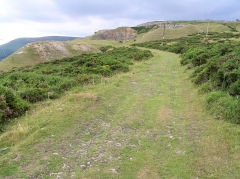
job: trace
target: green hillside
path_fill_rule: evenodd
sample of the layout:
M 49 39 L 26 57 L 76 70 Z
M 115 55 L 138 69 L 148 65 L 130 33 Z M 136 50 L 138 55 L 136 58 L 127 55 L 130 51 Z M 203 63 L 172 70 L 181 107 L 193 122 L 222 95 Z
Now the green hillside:
M 185 26 L 181 28 L 167 28 L 165 32 L 165 38 L 168 39 L 184 37 L 191 34 L 195 33 L 199 33 L 206 32 L 208 24 L 208 22 L 187 22 L 182 21 L 184 22 L 175 22 L 174 24 L 182 24 Z M 219 22 L 218 22 L 210 22 L 209 28 L 209 32 L 232 32 L 232 29 L 229 27 L 235 27 L 236 25 L 236 29 L 239 30 L 240 24 L 240 23 Z M 153 29 L 146 33 L 140 34 L 136 39 L 137 42 L 142 42 L 146 41 L 159 40 L 163 39 L 163 34 L 164 28 L 156 28 L 158 29 Z M 167 24 L 172 24 L 174 23 L 164 23 Z

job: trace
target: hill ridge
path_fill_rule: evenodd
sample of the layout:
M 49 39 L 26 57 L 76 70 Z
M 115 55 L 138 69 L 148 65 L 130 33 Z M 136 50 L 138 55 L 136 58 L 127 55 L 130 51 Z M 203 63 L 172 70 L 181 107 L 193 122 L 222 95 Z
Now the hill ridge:
M 79 37 L 60 36 L 45 36 L 43 37 L 34 37 L 18 38 L 10 41 L 10 42 L 0 45 L 0 61 L 7 57 L 18 50 L 19 49 L 25 45 L 29 43 L 35 42 L 38 41 L 64 41 L 73 40 Z

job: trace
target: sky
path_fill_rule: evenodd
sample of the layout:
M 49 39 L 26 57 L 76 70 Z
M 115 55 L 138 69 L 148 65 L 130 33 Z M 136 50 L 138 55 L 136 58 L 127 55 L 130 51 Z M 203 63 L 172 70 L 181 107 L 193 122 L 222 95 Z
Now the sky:
M 121 26 L 134 26 L 148 21 L 163 20 L 205 20 L 209 19 L 214 20 L 233 20 L 240 19 L 240 0 L 0 0 L 0 45 L 16 38 L 25 37 L 35 37 L 55 35 L 84 37 L 90 35 L 99 30 L 114 28 Z

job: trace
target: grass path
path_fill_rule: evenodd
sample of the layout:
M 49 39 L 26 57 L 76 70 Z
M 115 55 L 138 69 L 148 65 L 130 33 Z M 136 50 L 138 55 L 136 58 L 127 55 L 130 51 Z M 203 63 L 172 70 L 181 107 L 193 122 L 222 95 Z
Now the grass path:
M 20 120 L 18 124 L 0 137 L 1 147 L 8 146 L 12 142 L 14 146 L 4 153 L 0 153 L 0 176 L 8 178 L 111 178 L 137 178 L 141 179 L 168 178 L 240 178 L 240 126 L 213 119 L 204 109 L 204 97 L 199 95 L 188 78 L 188 74 L 184 72 L 184 68 L 180 66 L 178 56 L 171 53 L 152 50 L 155 56 L 152 60 L 134 65 L 129 73 L 117 75 L 100 84 L 87 86 L 83 88 L 76 88 L 60 99 L 40 103 L 38 107 Z

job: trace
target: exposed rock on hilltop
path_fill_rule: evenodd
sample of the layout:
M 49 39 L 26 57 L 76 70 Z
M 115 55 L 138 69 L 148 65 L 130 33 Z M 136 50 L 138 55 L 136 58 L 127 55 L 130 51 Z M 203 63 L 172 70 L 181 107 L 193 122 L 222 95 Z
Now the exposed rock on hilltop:
M 94 51 L 97 49 L 92 45 L 84 44 L 78 44 L 72 45 L 67 42 L 54 41 L 50 41 L 48 42 L 37 42 L 29 44 L 25 47 L 29 47 L 35 50 L 41 59 L 45 60 L 44 61 L 56 58 L 59 58 L 71 56 L 73 51 L 79 51 L 77 52 L 82 53 Z
M 0 46 L 0 61 L 15 52 L 19 49 L 26 45 L 26 44 L 34 42 L 47 41 L 67 41 L 76 39 L 77 37 L 58 36 L 57 36 L 46 36 L 46 37 L 28 38 L 19 38 L 11 41 L 5 44 L 1 45 Z
M 41 42 L 37 42 L 29 43 L 2 61 L 0 63 L 0 71 L 7 71 L 14 67 L 20 67 L 28 65 L 35 65 L 35 64 L 44 62 L 59 58 L 68 57 L 76 55 L 79 55 L 83 53 L 97 52 L 99 51 L 97 47 L 93 45 L 87 44 L 71 44 L 70 42 L 52 41 L 45 41 Z
M 37 42 L 29 44 L 25 47 L 29 47 L 34 49 L 37 53 L 41 59 L 48 59 L 64 57 L 69 56 L 70 54 L 69 50 L 67 48 L 67 43 L 63 42 L 51 41 L 47 42 Z
M 100 31 L 95 34 L 92 38 L 92 40 L 107 40 L 120 41 L 125 42 L 134 39 L 137 35 L 137 31 L 131 28 L 127 27 L 122 27 L 112 30 L 110 30 Z

